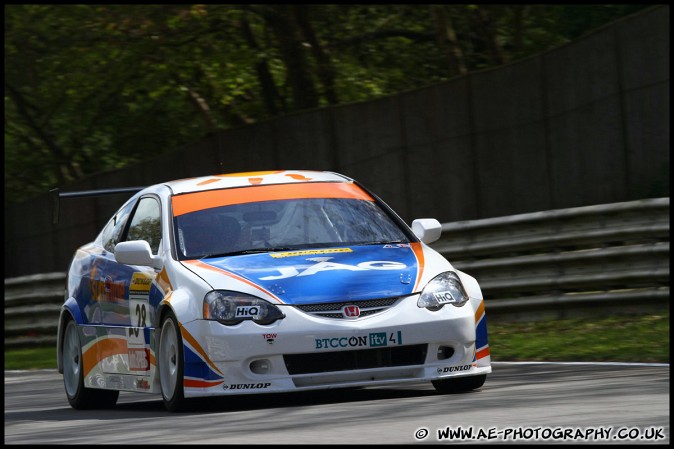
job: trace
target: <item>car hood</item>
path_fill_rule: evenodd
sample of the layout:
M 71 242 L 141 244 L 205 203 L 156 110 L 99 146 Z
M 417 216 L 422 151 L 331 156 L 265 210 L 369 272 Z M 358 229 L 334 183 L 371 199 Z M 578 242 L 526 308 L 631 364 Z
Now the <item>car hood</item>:
M 418 243 L 327 248 L 253 254 L 204 259 L 189 264 L 190 268 L 206 280 L 214 289 L 231 287 L 232 278 L 238 279 L 275 297 L 283 303 L 294 305 L 375 299 L 408 295 L 413 293 L 420 266 L 416 255 L 422 251 Z

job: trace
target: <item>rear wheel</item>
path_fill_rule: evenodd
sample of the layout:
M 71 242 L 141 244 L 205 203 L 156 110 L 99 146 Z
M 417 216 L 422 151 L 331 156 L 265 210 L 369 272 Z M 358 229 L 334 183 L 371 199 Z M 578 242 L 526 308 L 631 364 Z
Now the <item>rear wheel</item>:
M 179 411 L 185 408 L 184 388 L 183 384 L 184 372 L 184 364 L 182 339 L 175 315 L 171 312 L 168 313 L 162 322 L 159 344 L 158 365 L 161 390 L 165 407 L 170 411 Z
M 83 376 L 83 365 L 81 345 L 75 321 L 70 318 L 66 325 L 63 339 L 62 358 L 64 385 L 68 401 L 73 408 L 78 409 L 107 408 L 114 406 L 116 403 L 119 395 L 119 391 L 113 390 L 93 389 L 84 387 Z
M 487 375 L 482 375 L 436 380 L 433 380 L 432 383 L 436 390 L 440 393 L 446 394 L 461 393 L 473 390 L 482 387 L 485 382 Z

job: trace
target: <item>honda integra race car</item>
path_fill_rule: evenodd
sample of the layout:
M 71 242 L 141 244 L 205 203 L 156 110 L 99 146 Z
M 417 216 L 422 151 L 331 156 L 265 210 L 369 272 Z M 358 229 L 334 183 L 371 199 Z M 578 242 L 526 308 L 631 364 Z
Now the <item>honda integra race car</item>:
M 352 179 L 336 173 L 315 171 L 271 171 L 229 174 L 172 181 L 144 188 L 131 197 L 111 218 L 94 241 L 77 249 L 67 275 L 66 298 L 60 313 L 57 348 L 59 372 L 63 374 L 66 396 L 72 408 L 113 407 L 121 390 L 161 394 L 167 410 L 180 410 L 187 398 L 381 385 L 428 381 L 441 393 L 460 392 L 480 388 L 491 370 L 483 297 L 476 279 L 456 269 L 428 244 L 440 238 L 441 224 L 435 219 L 416 219 L 409 228 L 382 200 Z

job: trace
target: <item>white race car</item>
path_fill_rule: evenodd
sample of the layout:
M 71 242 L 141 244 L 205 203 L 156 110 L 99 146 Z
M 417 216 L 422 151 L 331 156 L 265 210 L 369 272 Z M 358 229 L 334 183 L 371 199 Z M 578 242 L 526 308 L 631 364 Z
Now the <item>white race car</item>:
M 96 238 L 76 251 L 68 272 L 65 300 L 60 313 L 57 348 L 59 372 L 63 374 L 67 399 L 74 409 L 115 406 L 120 390 L 161 394 L 167 410 L 181 410 L 189 398 L 197 397 L 355 387 L 430 381 L 441 394 L 481 388 L 491 370 L 483 297 L 476 279 L 456 269 L 428 244 L 440 238 L 441 224 L 435 219 L 415 219 L 410 229 L 381 199 L 350 178 L 328 171 L 267 171 L 210 176 L 168 182 L 141 189 L 118 210 Z

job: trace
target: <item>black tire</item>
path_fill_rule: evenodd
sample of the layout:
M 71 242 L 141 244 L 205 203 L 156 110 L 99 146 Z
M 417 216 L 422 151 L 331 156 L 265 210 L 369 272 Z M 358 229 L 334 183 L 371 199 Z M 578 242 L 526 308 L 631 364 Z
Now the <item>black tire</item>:
M 91 409 L 112 408 L 116 403 L 119 395 L 119 391 L 115 390 L 93 389 L 84 387 L 83 378 L 83 372 L 82 351 L 76 323 L 73 319 L 68 319 L 63 336 L 62 357 L 63 374 L 65 391 L 69 403 L 75 409 Z
M 432 383 L 438 393 L 447 394 L 451 394 L 462 393 L 477 389 L 484 385 L 487 375 L 485 374 L 481 375 L 454 378 L 437 380 L 433 380 Z
M 174 412 L 184 410 L 186 406 L 186 401 L 184 397 L 184 387 L 183 383 L 184 375 L 184 364 L 183 345 L 179 327 L 175 316 L 172 312 L 168 312 L 162 321 L 159 340 L 157 360 L 160 380 L 160 385 L 164 404 L 167 410 Z

